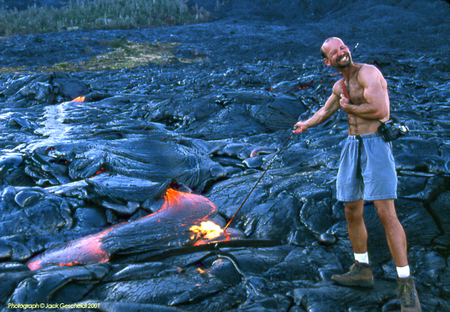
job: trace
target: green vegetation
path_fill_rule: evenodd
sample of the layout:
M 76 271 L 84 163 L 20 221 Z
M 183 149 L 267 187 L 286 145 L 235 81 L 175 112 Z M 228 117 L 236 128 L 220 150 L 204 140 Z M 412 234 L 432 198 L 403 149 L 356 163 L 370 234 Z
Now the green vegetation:
M 58 71 L 71 73 L 75 72 L 90 71 L 117 70 L 125 68 L 134 68 L 151 64 L 155 64 L 164 65 L 174 63 L 186 63 L 204 62 L 203 56 L 198 56 L 186 58 L 176 56 L 173 52 L 174 48 L 181 45 L 180 43 L 169 43 L 155 42 L 151 43 L 141 42 L 137 43 L 128 41 L 125 37 L 108 42 L 103 40 L 102 43 L 109 46 L 108 52 L 91 57 L 89 60 L 81 62 L 63 62 L 50 66 L 38 66 L 30 68 L 24 66 L 20 67 L 0 67 L 0 74 L 13 73 L 27 73 L 58 72 Z
M 45 7 L 41 8 L 30 7 L 24 11 L 10 10 L 0 10 L 0 36 L 8 36 L 16 34 L 22 34 L 39 33 L 75 29 L 129 29 L 141 27 L 148 27 L 166 25 L 180 25 L 208 21 L 209 13 L 203 9 L 194 8 L 194 10 L 189 11 L 185 0 L 70 0 L 66 6 L 58 9 Z
M 178 25 L 205 22 L 209 19 L 209 13 L 202 8 L 195 7 L 189 11 L 185 0 L 69 0 L 67 5 L 59 9 L 30 7 L 26 10 L 21 11 L 13 10 L 0 10 L 0 39 L 8 39 L 10 35 L 38 33 L 78 29 L 127 29 L 167 25 Z M 100 44 L 108 46 L 107 52 L 91 57 L 88 61 L 76 62 L 66 61 L 55 65 L 42 67 L 38 66 L 29 67 L 23 66 L 0 68 L 0 74 L 8 73 L 47 72 L 63 71 L 68 72 L 114 70 L 125 68 L 133 68 L 150 64 L 167 64 L 175 62 L 188 63 L 204 61 L 202 56 L 196 56 L 189 58 L 176 57 L 172 49 L 180 44 L 176 43 L 140 43 L 130 42 L 125 38 L 115 39 L 111 41 L 101 40 L 94 42 L 87 38 L 81 39 L 86 43 L 83 52 L 87 55 L 92 54 L 92 45 Z

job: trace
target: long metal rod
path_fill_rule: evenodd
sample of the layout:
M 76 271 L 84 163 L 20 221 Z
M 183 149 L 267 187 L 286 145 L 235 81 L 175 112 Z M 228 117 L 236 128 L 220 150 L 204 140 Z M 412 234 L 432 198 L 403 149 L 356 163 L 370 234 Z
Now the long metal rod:
M 249 197 L 258 184 L 270 167 L 274 161 L 278 156 L 280 153 L 288 143 L 294 133 L 292 132 L 291 134 L 285 143 L 275 156 L 271 161 L 263 173 L 253 187 L 241 205 L 233 216 L 227 224 L 224 229 L 224 233 L 225 232 L 234 219 Z

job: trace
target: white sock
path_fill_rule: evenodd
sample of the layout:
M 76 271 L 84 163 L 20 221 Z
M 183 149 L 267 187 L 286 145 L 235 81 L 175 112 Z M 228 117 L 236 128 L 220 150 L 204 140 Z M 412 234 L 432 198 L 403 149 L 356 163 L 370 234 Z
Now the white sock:
M 406 278 L 410 276 L 410 268 L 408 264 L 407 266 L 401 267 L 396 267 L 399 279 L 400 278 Z
M 368 252 L 364 253 L 354 253 L 355 260 L 359 262 L 360 263 L 369 264 Z

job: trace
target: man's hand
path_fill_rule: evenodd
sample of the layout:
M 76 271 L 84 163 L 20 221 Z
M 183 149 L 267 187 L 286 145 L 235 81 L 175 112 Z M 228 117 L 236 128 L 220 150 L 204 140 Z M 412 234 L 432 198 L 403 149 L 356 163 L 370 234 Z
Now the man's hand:
M 351 113 L 350 109 L 351 109 L 352 104 L 350 104 L 350 102 L 348 98 L 346 98 L 344 94 L 341 94 L 340 97 L 341 98 L 339 102 L 340 104 L 340 106 L 345 112 L 350 113 Z
M 305 123 L 304 121 L 299 121 L 301 122 L 298 122 L 293 126 L 297 129 L 293 130 L 293 133 L 298 133 L 306 131 L 308 128 Z

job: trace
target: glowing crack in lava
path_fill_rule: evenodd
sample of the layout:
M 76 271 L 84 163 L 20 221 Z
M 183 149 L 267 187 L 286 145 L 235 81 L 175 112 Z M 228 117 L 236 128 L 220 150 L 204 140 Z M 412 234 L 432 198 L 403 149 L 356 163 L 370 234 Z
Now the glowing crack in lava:
M 160 209 L 154 213 L 131 222 L 118 224 L 101 232 L 84 237 L 50 249 L 29 260 L 27 264 L 31 271 L 55 265 L 64 266 L 81 265 L 108 262 L 116 255 L 128 255 L 151 251 L 166 249 L 172 247 L 200 245 L 215 242 L 244 238 L 244 233 L 230 228 L 226 233 L 216 224 L 210 221 L 217 213 L 217 209 L 214 204 L 203 196 L 182 192 L 169 188 L 163 198 L 165 202 Z M 212 229 L 205 227 L 213 225 Z

